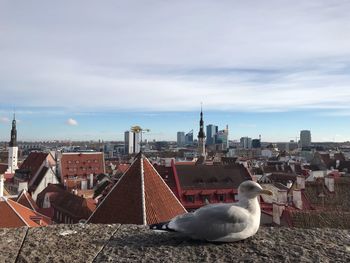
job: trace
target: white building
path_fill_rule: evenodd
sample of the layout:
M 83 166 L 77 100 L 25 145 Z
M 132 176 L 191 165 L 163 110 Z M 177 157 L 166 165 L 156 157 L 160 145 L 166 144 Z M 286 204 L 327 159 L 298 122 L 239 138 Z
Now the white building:
M 18 169 L 18 154 L 17 135 L 16 124 L 15 115 L 12 122 L 11 137 L 11 138 L 8 149 L 8 168 L 6 172 L 6 173 L 13 174 L 14 174 L 16 169 Z
M 141 134 L 130 131 L 126 131 L 124 134 L 125 150 L 125 154 L 130 154 L 139 153 L 141 150 Z

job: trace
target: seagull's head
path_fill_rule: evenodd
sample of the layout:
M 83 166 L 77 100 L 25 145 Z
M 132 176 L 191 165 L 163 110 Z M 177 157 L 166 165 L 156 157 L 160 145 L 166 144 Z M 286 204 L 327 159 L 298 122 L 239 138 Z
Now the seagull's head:
M 273 195 L 273 193 L 269 190 L 264 189 L 257 183 L 253 181 L 248 180 L 241 183 L 238 189 L 238 194 L 242 197 L 249 199 L 252 199 L 256 197 L 261 194 Z

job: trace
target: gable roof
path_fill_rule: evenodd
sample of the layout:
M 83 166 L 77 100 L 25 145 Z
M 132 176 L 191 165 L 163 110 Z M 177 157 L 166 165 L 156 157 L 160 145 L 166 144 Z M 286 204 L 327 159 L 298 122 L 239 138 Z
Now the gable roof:
M 251 176 L 248 170 L 244 166 L 240 164 L 226 165 L 185 165 L 181 165 L 175 164 L 176 170 L 182 190 L 193 189 L 216 189 L 220 188 L 222 189 L 227 188 L 231 189 L 233 188 L 237 189 L 240 184 L 241 183 L 246 180 L 252 180 Z
M 10 199 L 4 198 L 0 198 L 0 228 L 2 227 L 6 228 L 26 226 L 31 227 L 47 226 L 47 225 L 51 224 L 51 220 L 47 217 L 20 204 Z
M 38 171 L 38 170 L 47 157 L 49 153 L 39 152 L 30 152 L 30 153 L 26 159 L 25 159 L 20 168 L 23 169 L 30 169 L 33 175 L 34 174 Z
M 152 224 L 167 221 L 176 216 L 185 213 L 185 209 L 166 184 L 147 158 L 141 153 L 135 157 L 135 160 L 126 172 L 114 186 L 89 219 L 89 223 L 112 223 L 135 224 Z
M 67 190 L 63 189 L 62 185 L 58 184 L 49 184 L 43 191 L 38 194 L 37 201 L 39 206 L 42 207 L 46 194 L 50 195 L 49 196 L 51 205 L 57 210 L 63 212 L 68 215 L 73 219 L 77 221 L 84 219 L 88 219 L 96 207 L 92 199 L 87 199 L 69 192 Z
M 39 208 L 28 192 L 26 190 L 22 190 L 18 197 L 17 198 L 16 202 L 23 205 L 24 206 L 32 210 L 37 211 L 39 210 Z
M 31 185 L 30 184 L 29 189 L 31 193 L 35 192 L 35 191 L 45 176 L 49 170 L 51 170 L 53 169 L 45 166 L 42 167 L 42 168 Z M 52 173 L 54 173 L 53 171 Z

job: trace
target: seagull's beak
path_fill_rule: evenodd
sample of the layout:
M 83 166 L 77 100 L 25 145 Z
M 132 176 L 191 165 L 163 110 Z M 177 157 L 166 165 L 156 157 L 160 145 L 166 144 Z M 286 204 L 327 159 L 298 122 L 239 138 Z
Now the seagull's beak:
M 273 195 L 273 192 L 269 190 L 265 189 L 264 189 L 260 191 L 260 194 Z

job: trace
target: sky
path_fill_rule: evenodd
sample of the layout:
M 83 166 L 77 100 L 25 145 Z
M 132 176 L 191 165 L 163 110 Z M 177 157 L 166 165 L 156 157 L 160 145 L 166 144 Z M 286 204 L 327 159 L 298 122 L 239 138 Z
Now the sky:
M 12 115 L 15 110 L 18 121 L 18 140 L 122 140 L 124 131 L 135 125 L 150 129 L 144 138 L 160 140 L 175 140 L 177 131 L 198 131 L 200 106 L 202 102 L 205 124 L 217 124 L 221 130 L 228 124 L 230 140 L 237 140 L 243 136 L 257 137 L 261 134 L 263 141 L 288 141 L 297 138 L 301 129 L 311 130 L 313 141 L 350 141 L 350 0 L 293 0 L 235 0 L 170 1 L 166 0 L 128 1 L 94 1 L 90 0 L 34 1 L 0 0 L 0 142 L 9 140 Z

